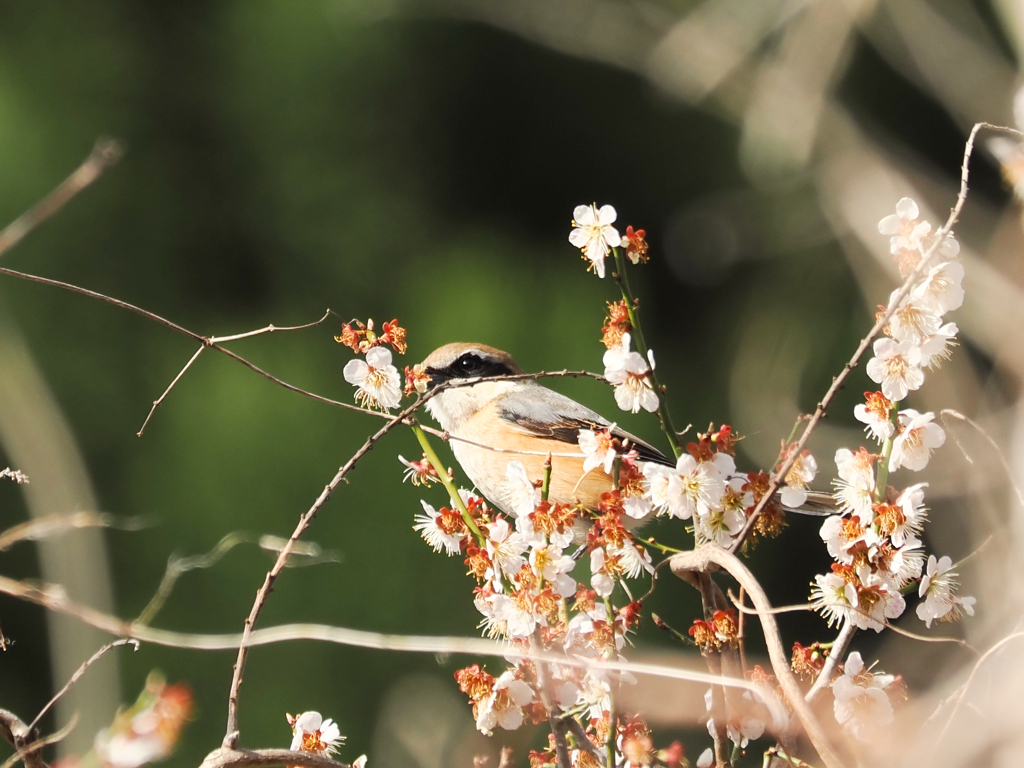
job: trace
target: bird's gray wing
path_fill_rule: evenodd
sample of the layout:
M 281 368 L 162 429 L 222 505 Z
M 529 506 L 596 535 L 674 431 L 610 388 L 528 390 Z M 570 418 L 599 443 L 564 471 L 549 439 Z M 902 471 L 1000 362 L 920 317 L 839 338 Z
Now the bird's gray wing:
M 540 385 L 535 385 L 515 389 L 497 401 L 498 415 L 509 424 L 510 428 L 532 436 L 548 438 L 574 445 L 578 444 L 578 437 L 580 429 L 601 429 L 609 426 L 609 421 L 596 412 L 561 394 Z M 612 431 L 613 435 L 621 440 L 627 439 L 642 460 L 673 466 L 675 462 L 646 442 L 616 426 Z

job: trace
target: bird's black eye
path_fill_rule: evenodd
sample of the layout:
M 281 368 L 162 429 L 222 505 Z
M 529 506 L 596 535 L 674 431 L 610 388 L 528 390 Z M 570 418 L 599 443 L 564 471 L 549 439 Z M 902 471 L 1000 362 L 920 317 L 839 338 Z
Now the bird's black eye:
M 483 374 L 484 370 L 484 361 L 476 355 L 468 354 L 459 358 L 454 365 L 460 376 L 479 376 Z

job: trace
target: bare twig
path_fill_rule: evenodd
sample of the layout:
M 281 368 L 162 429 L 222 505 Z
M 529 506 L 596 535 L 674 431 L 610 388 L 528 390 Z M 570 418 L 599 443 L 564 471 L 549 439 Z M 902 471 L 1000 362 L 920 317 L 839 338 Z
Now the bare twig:
M 847 649 L 857 631 L 857 627 L 847 619 L 837 636 L 824 663 L 823 667 L 804 699 L 809 703 L 813 702 L 821 691 L 829 686 L 833 673 L 846 654 Z
M 606 765 L 606 760 L 605 756 L 600 749 L 591 741 L 578 721 L 573 717 L 568 717 L 564 719 L 568 729 L 572 732 L 579 747 L 588 753 L 597 761 L 598 765 Z
M 138 651 L 140 644 L 138 640 L 131 638 L 125 638 L 110 643 L 102 647 L 97 651 L 79 667 L 64 686 L 40 711 L 28 726 L 30 730 L 36 727 L 42 718 L 57 701 L 64 696 L 85 673 L 89 667 L 109 651 L 120 646 L 131 645 L 134 651 Z
M 985 439 L 995 451 L 999 459 L 1008 481 L 1014 492 L 1017 500 L 1021 507 L 1024 508 L 1024 494 L 1014 480 L 1013 471 L 1002 449 L 995 440 L 982 426 L 972 419 L 953 409 L 943 409 L 940 413 L 940 417 L 949 430 L 948 417 L 955 418 L 965 422 L 976 429 Z M 973 460 L 953 432 L 954 439 L 967 461 L 973 464 Z
M 59 731 L 47 736 L 35 740 L 22 746 L 0 766 L 0 768 L 12 768 L 18 761 L 23 761 L 28 768 L 37 764 L 45 768 L 45 763 L 39 758 L 39 754 L 43 747 L 61 741 L 77 726 L 78 718 L 77 712 L 65 727 Z
M 55 514 L 20 523 L 0 533 L 0 552 L 4 551 L 19 542 L 38 540 L 63 533 L 70 530 L 107 527 L 117 528 L 123 530 L 138 530 L 144 526 L 144 522 L 136 518 L 119 518 L 110 514 L 84 511 L 67 514 Z
M 137 435 L 141 437 L 154 413 L 189 368 L 207 347 L 224 342 L 247 338 L 265 333 L 271 333 L 275 331 L 289 331 L 307 329 L 322 324 L 333 312 L 328 308 L 323 316 L 319 320 L 302 325 L 286 327 L 278 327 L 271 324 L 263 328 L 248 332 L 234 335 L 218 337 L 212 337 L 203 343 L 175 377 L 158 399 L 154 401 Z
M 178 579 L 188 571 L 212 567 L 233 548 L 243 543 L 255 543 L 262 548 L 279 554 L 288 543 L 287 539 L 265 535 L 257 536 L 240 532 L 233 532 L 225 536 L 207 553 L 186 557 L 172 555 L 168 560 L 164 575 L 154 595 L 135 621 L 138 624 L 149 625 L 161 609 L 172 592 Z M 292 556 L 301 556 L 309 560 L 302 564 L 310 564 L 328 561 L 337 562 L 337 556 L 330 553 L 324 555 L 319 545 L 312 543 L 300 544 L 292 543 Z M 290 561 L 289 567 L 296 565 Z
M 117 162 L 122 154 L 122 148 L 117 142 L 110 139 L 100 139 L 96 143 L 91 153 L 73 173 L 39 202 L 0 231 L 0 256 L 12 248 L 40 224 L 59 210 L 74 197 L 100 177 L 105 170 Z
M 244 750 L 220 748 L 208 754 L 199 768 L 269 768 L 273 766 L 299 766 L 303 768 L 351 768 L 350 765 L 338 762 L 311 752 L 303 752 L 278 749 Z
M 760 618 L 769 656 L 774 672 L 785 697 L 811 742 L 828 768 L 841 768 L 843 762 L 831 745 L 821 725 L 805 701 L 801 690 L 790 669 L 788 658 L 782 644 L 778 628 L 771 610 L 771 604 L 756 578 L 736 556 L 715 544 L 707 544 L 693 551 L 674 555 L 670 560 L 673 573 L 689 581 L 694 573 L 706 573 L 712 564 L 725 569 L 746 591 L 756 609 L 763 612 Z
M 965 698 L 967 693 L 979 670 L 990 657 L 1013 641 L 1024 638 L 1024 632 L 1015 632 L 1002 639 L 994 645 L 979 658 L 972 669 L 968 678 L 960 690 L 948 719 L 935 742 L 935 747 L 939 745 L 945 736 Z
M 0 479 L 9 479 L 18 484 L 29 484 L 29 477 L 19 470 L 12 470 L 10 467 L 0 470 Z
M 4 709 L 0 709 L 0 734 L 16 751 L 16 757 L 24 762 L 26 768 L 46 768 L 45 764 L 37 751 L 23 751 L 23 748 L 35 742 L 38 737 L 37 732 L 31 731 L 23 721 L 14 713 Z
M 565 726 L 556 715 L 554 695 L 550 683 L 546 665 L 539 663 L 536 665 L 538 686 L 542 703 L 548 713 L 548 720 L 555 746 L 557 768 L 572 768 L 565 738 Z M 537 649 L 542 648 L 540 627 L 538 625 L 533 636 L 533 647 Z
M 734 540 L 730 548 L 731 553 L 738 551 L 755 526 L 758 518 L 765 507 L 772 499 L 786 476 L 800 456 L 816 426 L 824 416 L 829 405 L 872 342 L 900 307 L 914 285 L 930 265 L 932 257 L 942 244 L 956 222 L 965 203 L 968 189 L 969 164 L 977 134 L 982 128 L 1022 135 L 1017 130 L 980 122 L 974 125 L 966 142 L 961 169 L 961 183 L 957 199 L 945 224 L 934 232 L 934 243 L 922 256 L 921 260 L 890 299 L 888 309 L 880 314 L 869 332 L 859 343 L 853 355 L 833 381 L 806 424 L 798 440 L 787 458 L 772 475 L 768 488 L 755 506 L 744 527 Z

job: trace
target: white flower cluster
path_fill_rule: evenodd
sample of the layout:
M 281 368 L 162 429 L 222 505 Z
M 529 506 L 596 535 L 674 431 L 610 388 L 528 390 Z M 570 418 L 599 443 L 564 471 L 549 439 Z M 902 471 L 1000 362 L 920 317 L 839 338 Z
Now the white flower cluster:
M 869 377 L 881 386 L 882 395 L 896 403 L 923 385 L 924 369 L 934 369 L 949 356 L 958 329 L 955 323 L 944 323 L 942 315 L 960 307 L 965 296 L 961 284 L 964 273 L 962 264 L 952 260 L 959 254 L 959 246 L 953 236 L 947 234 L 934 253 L 938 261 L 900 302 L 884 331 L 891 338 L 876 339 L 866 370 Z M 930 223 L 919 219 L 918 205 L 910 198 L 902 198 L 896 206 L 897 213 L 886 217 L 879 224 L 880 233 L 891 235 L 891 252 L 913 268 L 935 243 Z M 890 296 L 889 309 L 897 302 L 898 289 Z
M 816 576 L 811 595 L 812 604 L 831 624 L 844 623 L 878 632 L 907 609 L 903 595 L 917 581 L 921 601 L 916 614 L 930 626 L 933 620 L 956 620 L 963 613 L 973 614 L 974 598 L 955 596 L 956 580 L 949 557 L 926 556 L 921 538 L 927 518 L 924 495 L 928 483 L 917 483 L 898 492 L 887 485 L 891 473 L 901 469 L 920 471 L 929 463 L 931 452 L 945 442 L 945 434 L 932 413 L 899 408 L 900 401 L 924 383 L 924 369 L 933 369 L 948 357 L 958 327 L 943 320 L 943 314 L 959 307 L 963 301 L 963 266 L 952 260 L 960 250 L 952 236 L 946 236 L 936 250 L 940 262 L 929 269 L 897 306 L 897 291 L 891 295 L 889 308 L 897 307 L 884 331 L 889 337 L 875 341 L 874 355 L 867 365 L 867 375 L 880 386 L 880 391 L 865 393 L 865 402 L 854 407 L 854 416 L 866 426 L 866 432 L 882 446 L 880 456 L 862 447 L 855 452 L 842 447 L 835 455 L 838 477 L 834 483 L 840 514 L 827 518 L 819 533 L 834 561 L 830 573 Z M 852 653 L 846 662 L 844 674 L 833 683 L 835 717 L 856 735 L 863 738 L 871 727 L 893 721 L 892 705 L 886 693 L 895 678 L 866 671 L 858 653 Z M 897 213 L 882 220 L 878 229 L 891 237 L 891 252 L 900 259 L 901 270 L 908 275 L 935 241 L 930 224 L 920 220 L 917 205 L 906 197 L 897 204 Z
M 878 727 L 894 722 L 894 712 L 892 703 L 886 691 L 896 688 L 896 678 L 892 675 L 872 672 L 866 668 L 859 652 L 851 652 L 843 666 L 843 673 L 832 684 L 834 699 L 834 714 L 837 722 L 846 727 L 858 738 L 869 738 Z
M 653 353 L 649 353 L 650 368 L 640 353 L 630 350 L 631 336 L 628 332 L 622 335 L 620 343 L 606 351 L 603 358 L 605 368 L 604 375 L 608 382 L 615 387 L 614 398 L 620 409 L 634 413 L 638 412 L 641 408 L 652 413 L 659 409 L 659 398 L 653 387 L 649 374 L 654 367 Z

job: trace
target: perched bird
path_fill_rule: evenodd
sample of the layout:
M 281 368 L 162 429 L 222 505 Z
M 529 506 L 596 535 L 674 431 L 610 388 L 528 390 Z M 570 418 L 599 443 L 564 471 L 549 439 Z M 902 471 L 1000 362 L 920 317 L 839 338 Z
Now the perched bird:
M 578 443 L 580 430 L 596 430 L 610 428 L 610 422 L 595 411 L 530 379 L 507 381 L 486 381 L 468 386 L 447 389 L 429 400 L 425 408 L 453 438 L 450 444 L 460 466 L 479 492 L 502 511 L 511 514 L 514 504 L 506 470 L 510 461 L 521 461 L 530 481 L 542 480 L 547 454 L 552 454 L 549 501 L 579 504 L 596 511 L 602 494 L 613 489 L 613 478 L 599 468 L 584 473 L 584 459 Z M 435 350 L 421 364 L 431 379 L 430 388 L 445 382 L 524 373 L 508 353 L 480 343 L 450 343 Z M 640 461 L 673 466 L 676 462 L 646 442 L 615 426 L 610 433 L 627 447 L 636 451 Z M 835 505 L 830 495 L 811 492 L 806 504 L 795 511 L 816 515 L 831 514 Z
M 506 473 L 509 461 L 519 460 L 532 481 L 542 480 L 547 453 L 553 453 L 549 497 L 552 502 L 579 503 L 596 510 L 602 493 L 613 490 L 613 478 L 599 469 L 584 473 L 582 456 L 570 457 L 557 454 L 579 453 L 579 430 L 605 429 L 611 425 L 604 417 L 577 402 L 531 380 L 489 381 L 469 386 L 447 389 L 427 402 L 426 409 L 454 439 L 449 443 L 463 471 L 488 500 L 506 513 L 512 512 Z M 445 381 L 524 373 L 508 353 L 483 344 L 450 343 L 432 352 L 422 363 L 433 387 Z M 674 466 L 675 462 L 644 441 L 616 427 L 611 434 L 637 451 L 641 460 Z

